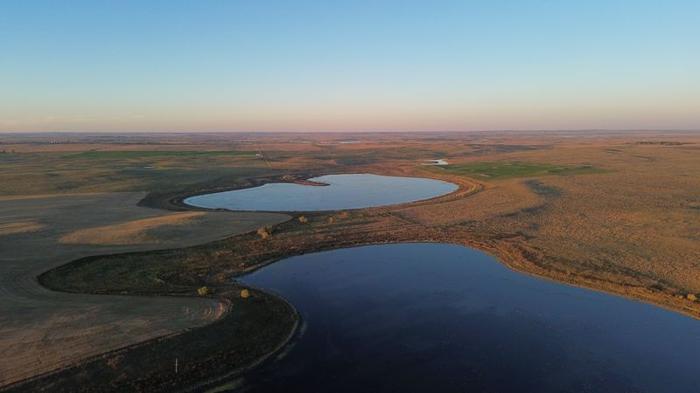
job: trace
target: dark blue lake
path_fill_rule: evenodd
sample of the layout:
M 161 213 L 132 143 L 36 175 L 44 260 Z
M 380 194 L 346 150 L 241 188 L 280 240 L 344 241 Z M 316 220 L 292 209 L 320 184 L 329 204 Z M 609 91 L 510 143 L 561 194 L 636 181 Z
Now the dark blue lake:
M 242 278 L 245 283 L 282 295 L 298 309 L 303 319 L 302 333 L 286 355 L 251 372 L 243 377 L 241 390 L 256 392 L 656 392 L 700 392 L 700 322 L 644 303 L 535 278 L 509 270 L 490 256 L 475 250 L 453 245 L 416 243 L 358 247 L 292 257 L 270 265 Z
M 194 206 L 208 208 L 222 208 L 231 210 L 254 211 L 314 211 L 355 209 L 396 204 L 428 199 L 449 193 L 458 189 L 457 185 L 439 180 L 423 178 L 387 176 L 368 174 L 343 174 L 341 175 L 327 175 L 309 179 L 313 181 L 328 184 L 327 186 L 314 186 L 289 183 L 271 183 L 252 188 L 207 194 L 185 198 L 184 203 Z

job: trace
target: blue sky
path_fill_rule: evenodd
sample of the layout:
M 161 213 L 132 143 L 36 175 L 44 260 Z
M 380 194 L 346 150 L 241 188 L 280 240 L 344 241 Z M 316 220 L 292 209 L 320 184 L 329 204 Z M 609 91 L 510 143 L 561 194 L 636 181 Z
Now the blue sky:
M 313 1 L 22 1 L 0 2 L 0 131 L 410 131 L 415 130 L 700 128 L 700 1 Z

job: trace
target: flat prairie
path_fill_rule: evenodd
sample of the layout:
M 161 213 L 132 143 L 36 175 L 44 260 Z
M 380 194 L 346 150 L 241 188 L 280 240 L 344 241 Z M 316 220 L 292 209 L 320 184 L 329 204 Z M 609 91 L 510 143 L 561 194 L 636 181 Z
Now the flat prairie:
M 700 143 L 698 132 L 590 132 L 526 132 L 379 134 L 236 134 L 145 136 L 131 137 L 128 144 L 85 135 L 57 142 L 55 136 L 36 136 L 29 142 L 17 136 L 7 137 L 0 154 L 0 217 L 2 260 L 1 347 L 7 355 L 0 362 L 0 381 L 11 382 L 66 365 L 85 365 L 55 375 L 53 382 L 79 375 L 102 375 L 96 383 L 108 381 L 102 364 L 83 360 L 95 354 L 212 321 L 222 300 L 214 296 L 205 299 L 121 296 L 114 294 L 197 296 L 198 287 L 229 289 L 231 278 L 286 256 L 353 245 L 414 241 L 430 241 L 461 244 L 485 250 L 515 270 L 641 300 L 700 318 Z M 279 214 L 237 213 L 191 209 L 180 202 L 187 195 L 253 186 L 273 181 L 298 181 L 312 176 L 337 173 L 367 173 L 438 178 L 460 185 L 459 191 L 442 197 L 414 203 L 341 212 L 304 213 L 303 221 Z M 35 282 L 38 275 L 44 285 L 60 291 L 109 294 L 97 296 L 53 292 Z M 447 166 L 425 166 L 425 160 L 446 159 Z M 79 309 L 86 316 L 81 323 L 68 323 Z M 216 340 L 200 338 L 200 345 L 216 346 Z M 167 379 L 166 370 L 152 372 Z M 263 226 L 266 237 L 254 232 Z M 44 194 L 64 195 L 57 197 L 35 197 Z M 69 340 L 58 333 L 71 331 Z M 98 325 L 87 323 L 97 317 Z

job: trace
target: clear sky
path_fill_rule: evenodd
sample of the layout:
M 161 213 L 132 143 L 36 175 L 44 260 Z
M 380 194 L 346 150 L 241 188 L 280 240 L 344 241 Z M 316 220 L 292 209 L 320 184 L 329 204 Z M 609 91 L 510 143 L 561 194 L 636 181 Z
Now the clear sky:
M 146 1 L 56 1 L 8 0 L 0 1 L 0 131 L 375 131 L 531 129 L 700 129 L 700 1 L 593 0 L 373 1 L 272 1 L 262 0 L 240 1 Z

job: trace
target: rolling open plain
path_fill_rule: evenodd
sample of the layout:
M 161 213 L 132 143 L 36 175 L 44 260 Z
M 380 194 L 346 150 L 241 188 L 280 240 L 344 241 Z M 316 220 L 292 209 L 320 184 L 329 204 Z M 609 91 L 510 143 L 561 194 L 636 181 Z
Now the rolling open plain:
M 243 340 L 222 343 L 206 332 L 224 319 L 235 326 L 236 306 L 247 307 L 231 278 L 286 256 L 354 245 L 416 241 L 460 244 L 484 250 L 518 271 L 650 302 L 695 317 L 700 315 L 700 134 L 689 132 L 527 132 L 496 133 L 354 134 L 243 134 L 122 136 L 69 135 L 1 136 L 0 143 L 0 239 L 2 279 L 0 384 L 12 389 L 70 391 L 71 384 L 116 390 L 132 384 L 138 374 L 150 375 L 137 386 L 156 389 L 148 381 L 172 378 L 172 350 L 147 351 L 150 345 L 167 345 L 168 340 L 189 340 L 217 355 L 193 356 L 179 373 L 180 383 L 194 384 L 248 365 L 285 341 L 294 324 L 290 311 L 262 302 L 256 310 L 277 307 L 265 322 L 280 327 L 249 357 L 203 373 L 202 367 L 256 339 L 263 331 L 249 328 Z M 191 195 L 339 173 L 366 173 L 435 178 L 461 186 L 456 192 L 426 201 L 357 210 L 286 214 L 209 211 L 189 207 L 181 201 Z M 187 331 L 125 351 L 107 352 L 157 337 Z M 448 165 L 422 165 L 428 160 L 445 160 Z M 56 369 L 60 372 L 10 385 Z

